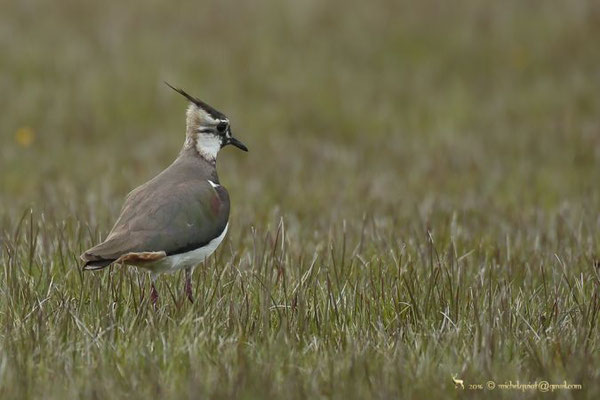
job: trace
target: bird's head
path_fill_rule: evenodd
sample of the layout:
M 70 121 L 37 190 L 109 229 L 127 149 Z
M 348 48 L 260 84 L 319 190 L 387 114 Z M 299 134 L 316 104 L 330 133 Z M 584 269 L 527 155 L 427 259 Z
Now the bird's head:
M 192 147 L 196 149 L 198 153 L 208 161 L 214 164 L 218 153 L 221 148 L 228 145 L 233 145 L 244 151 L 248 151 L 247 147 L 240 141 L 233 136 L 228 118 L 222 113 L 206 103 L 190 95 L 181 89 L 176 88 L 165 82 L 170 87 L 191 101 L 186 114 L 186 138 L 185 147 Z

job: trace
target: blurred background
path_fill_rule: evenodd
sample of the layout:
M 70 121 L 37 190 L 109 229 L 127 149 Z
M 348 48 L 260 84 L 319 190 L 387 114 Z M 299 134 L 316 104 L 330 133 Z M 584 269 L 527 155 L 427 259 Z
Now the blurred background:
M 151 1 L 139 2 L 24 1 L 0 3 L 0 141 L 0 200 L 3 223 L 18 218 L 28 206 L 59 219 L 72 215 L 107 231 L 127 192 L 159 172 L 173 160 L 183 142 L 185 101 L 162 83 L 168 81 L 211 103 L 230 117 L 234 131 L 251 149 L 247 155 L 229 148 L 222 152 L 218 164 L 221 179 L 233 196 L 233 215 L 245 224 L 262 224 L 278 215 L 310 220 L 311 229 L 324 227 L 336 220 L 361 218 L 366 212 L 385 219 L 430 210 L 479 210 L 485 214 L 508 209 L 553 209 L 566 202 L 598 202 L 600 150 L 600 45 L 600 5 L 594 1 L 416 2 L 382 0 L 373 2 L 322 1 L 182 2 Z
M 426 1 L 160 1 L 0 0 L 0 298 L 0 398 L 111 398 L 125 392 L 131 398 L 193 398 L 199 396 L 222 398 L 414 398 L 459 396 L 449 377 L 458 375 L 465 383 L 510 380 L 582 383 L 591 398 L 598 398 L 598 338 L 600 240 L 600 2 L 591 0 Z M 199 301 L 190 306 L 179 293 L 181 275 L 162 276 L 158 283 L 164 306 L 157 312 L 147 304 L 147 276 L 119 266 L 97 274 L 81 274 L 77 255 L 107 235 L 127 193 L 171 164 L 183 143 L 186 101 L 162 82 L 181 87 L 228 115 L 234 134 L 251 149 L 247 154 L 228 146 L 217 160 L 220 179 L 232 198 L 229 235 L 211 260 L 197 269 L 193 279 Z

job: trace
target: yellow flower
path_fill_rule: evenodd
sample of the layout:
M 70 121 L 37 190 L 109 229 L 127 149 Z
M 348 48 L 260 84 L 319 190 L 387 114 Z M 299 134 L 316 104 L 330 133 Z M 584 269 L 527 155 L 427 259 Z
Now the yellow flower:
M 15 134 L 15 139 L 18 144 L 23 147 L 29 147 L 33 142 L 35 138 L 35 134 L 32 128 L 27 126 L 18 129 Z

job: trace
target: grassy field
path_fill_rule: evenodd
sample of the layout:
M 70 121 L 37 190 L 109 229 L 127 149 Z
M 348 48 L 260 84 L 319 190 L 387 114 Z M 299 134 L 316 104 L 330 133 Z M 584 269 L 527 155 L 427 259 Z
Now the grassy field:
M 594 1 L 334 1 L 187 2 L 180 4 L 155 0 L 137 3 L 62 1 L 0 2 L 0 399 L 300 398 L 599 398 L 600 394 L 600 188 L 600 6 Z M 81 273 L 78 254 L 106 236 L 128 191 L 155 175 L 173 160 L 183 142 L 185 101 L 161 82 L 180 86 L 224 111 L 231 119 L 233 132 L 251 148 L 247 154 L 228 147 L 219 157 L 219 173 L 233 200 L 229 235 L 209 262 L 196 268 L 193 279 L 197 301 L 192 305 L 184 298 L 182 274 L 164 276 L 157 282 L 162 301 L 156 312 L 149 302 L 149 276 L 119 265 L 98 273 Z M 510 381 L 578 384 L 582 389 L 531 390 L 503 389 L 499 385 Z M 465 390 L 454 388 L 451 375 L 464 380 Z

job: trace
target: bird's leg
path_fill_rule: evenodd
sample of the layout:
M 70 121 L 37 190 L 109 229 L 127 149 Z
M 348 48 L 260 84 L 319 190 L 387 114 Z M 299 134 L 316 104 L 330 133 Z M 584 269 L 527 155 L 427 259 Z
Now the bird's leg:
M 192 303 L 194 303 L 194 299 L 192 293 L 191 271 L 191 268 L 186 268 L 185 271 L 185 290 L 188 300 Z
M 159 295 L 157 291 L 153 281 L 152 280 L 151 289 L 151 293 L 150 297 L 152 302 L 155 309 L 158 307 L 158 303 Z

